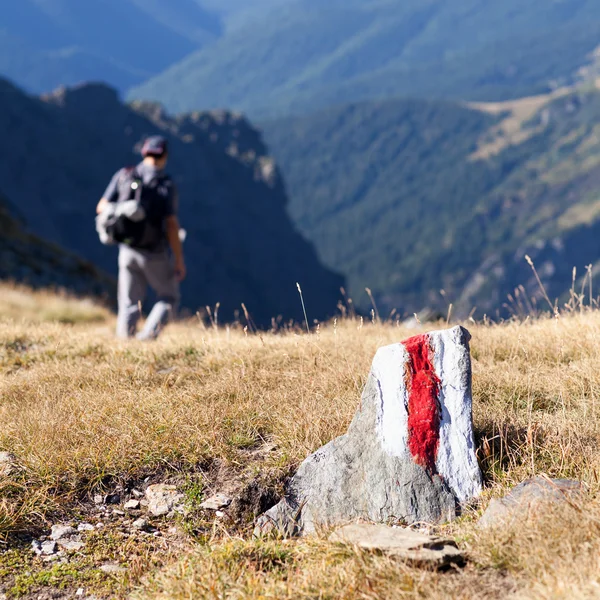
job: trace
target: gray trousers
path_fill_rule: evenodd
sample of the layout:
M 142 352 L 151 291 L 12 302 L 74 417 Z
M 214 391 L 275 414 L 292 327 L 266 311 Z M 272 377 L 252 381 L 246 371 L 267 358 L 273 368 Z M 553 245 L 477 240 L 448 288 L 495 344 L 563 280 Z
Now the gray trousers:
M 140 307 L 145 298 L 148 285 L 156 292 L 157 301 L 151 311 L 141 332 L 136 337 L 143 340 L 155 339 L 177 309 L 180 297 L 179 290 L 179 284 L 175 276 L 173 262 L 168 250 L 155 253 L 135 249 L 122 245 L 119 252 L 118 303 L 117 336 L 123 338 L 128 338 L 136 335 L 137 324 L 140 317 Z

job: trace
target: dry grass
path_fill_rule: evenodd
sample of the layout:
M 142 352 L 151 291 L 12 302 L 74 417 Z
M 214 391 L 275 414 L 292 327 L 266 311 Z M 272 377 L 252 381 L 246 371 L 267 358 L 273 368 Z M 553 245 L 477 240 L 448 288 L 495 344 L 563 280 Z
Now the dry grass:
M 23 469 L 1 481 L 0 531 L 7 541 L 12 533 L 41 526 L 57 512 L 69 513 L 74 501 L 118 478 L 140 478 L 152 473 L 197 474 L 219 459 L 237 473 L 269 473 L 274 480 L 281 479 L 312 451 L 345 431 L 356 409 L 374 352 L 381 345 L 399 341 L 415 332 L 395 326 L 347 321 L 322 327 L 318 334 L 293 333 L 246 335 L 241 330 L 206 329 L 197 322 L 172 326 L 156 344 L 115 342 L 111 323 L 74 326 L 6 321 L 0 324 L 0 449 L 15 453 Z M 481 462 L 488 484 L 480 508 L 445 529 L 472 557 L 463 571 L 432 574 L 382 557 L 335 546 L 321 540 L 294 542 L 256 542 L 243 530 L 233 538 L 221 528 L 180 561 L 147 580 L 135 593 L 142 598 L 380 598 L 411 597 L 502 598 L 512 595 L 529 598 L 594 597 L 599 595 L 600 508 L 595 503 L 600 467 L 600 312 L 587 313 L 497 326 L 473 325 L 474 413 Z M 559 514 L 549 513 L 542 520 L 499 532 L 480 532 L 473 523 L 479 509 L 516 482 L 536 473 L 583 479 L 591 490 L 582 507 L 568 507 Z M 265 442 L 276 444 L 276 450 L 264 456 L 251 451 Z
M 497 155 L 510 145 L 518 145 L 526 141 L 534 135 L 543 130 L 543 126 L 524 129 L 522 125 L 529 120 L 544 106 L 556 99 L 571 93 L 574 89 L 565 87 L 548 94 L 528 97 L 503 102 L 475 103 L 469 103 L 468 106 L 474 109 L 494 115 L 506 114 L 502 121 L 486 132 L 476 151 L 471 155 L 470 160 L 485 160 Z
M 24 286 L 2 283 L 0 287 L 0 320 L 16 320 L 27 323 L 57 322 L 66 324 L 104 322 L 110 317 L 109 311 L 91 300 L 74 298 L 66 293 L 60 293 L 44 290 L 34 291 Z

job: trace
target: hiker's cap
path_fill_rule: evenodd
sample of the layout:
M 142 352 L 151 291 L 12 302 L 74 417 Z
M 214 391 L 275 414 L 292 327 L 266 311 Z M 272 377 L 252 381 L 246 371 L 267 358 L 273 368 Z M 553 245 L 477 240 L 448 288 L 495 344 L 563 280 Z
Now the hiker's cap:
M 168 149 L 167 141 L 164 137 L 160 136 L 151 136 L 145 140 L 141 152 L 142 156 L 155 156 L 160 157 L 167 153 Z

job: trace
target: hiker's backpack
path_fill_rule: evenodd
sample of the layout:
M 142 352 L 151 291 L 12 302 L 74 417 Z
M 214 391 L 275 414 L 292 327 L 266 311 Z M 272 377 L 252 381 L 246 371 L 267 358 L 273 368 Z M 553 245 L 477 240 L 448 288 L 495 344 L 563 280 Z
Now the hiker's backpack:
M 144 184 L 142 178 L 135 167 L 122 169 L 117 185 L 118 199 L 116 203 L 110 203 L 96 221 L 101 242 L 108 245 L 115 244 L 123 244 L 139 249 L 153 249 L 160 245 L 164 238 L 164 219 L 166 204 L 171 193 L 172 180 L 167 176 L 159 176 Z

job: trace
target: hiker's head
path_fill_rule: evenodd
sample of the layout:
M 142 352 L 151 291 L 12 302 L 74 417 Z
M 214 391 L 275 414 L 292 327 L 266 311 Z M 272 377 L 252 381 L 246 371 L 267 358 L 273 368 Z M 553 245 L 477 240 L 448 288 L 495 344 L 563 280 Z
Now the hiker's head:
M 167 162 L 168 156 L 168 147 L 167 140 L 161 136 L 154 136 L 147 138 L 143 145 L 141 152 L 145 162 L 148 162 L 154 165 L 158 168 L 164 168 Z

